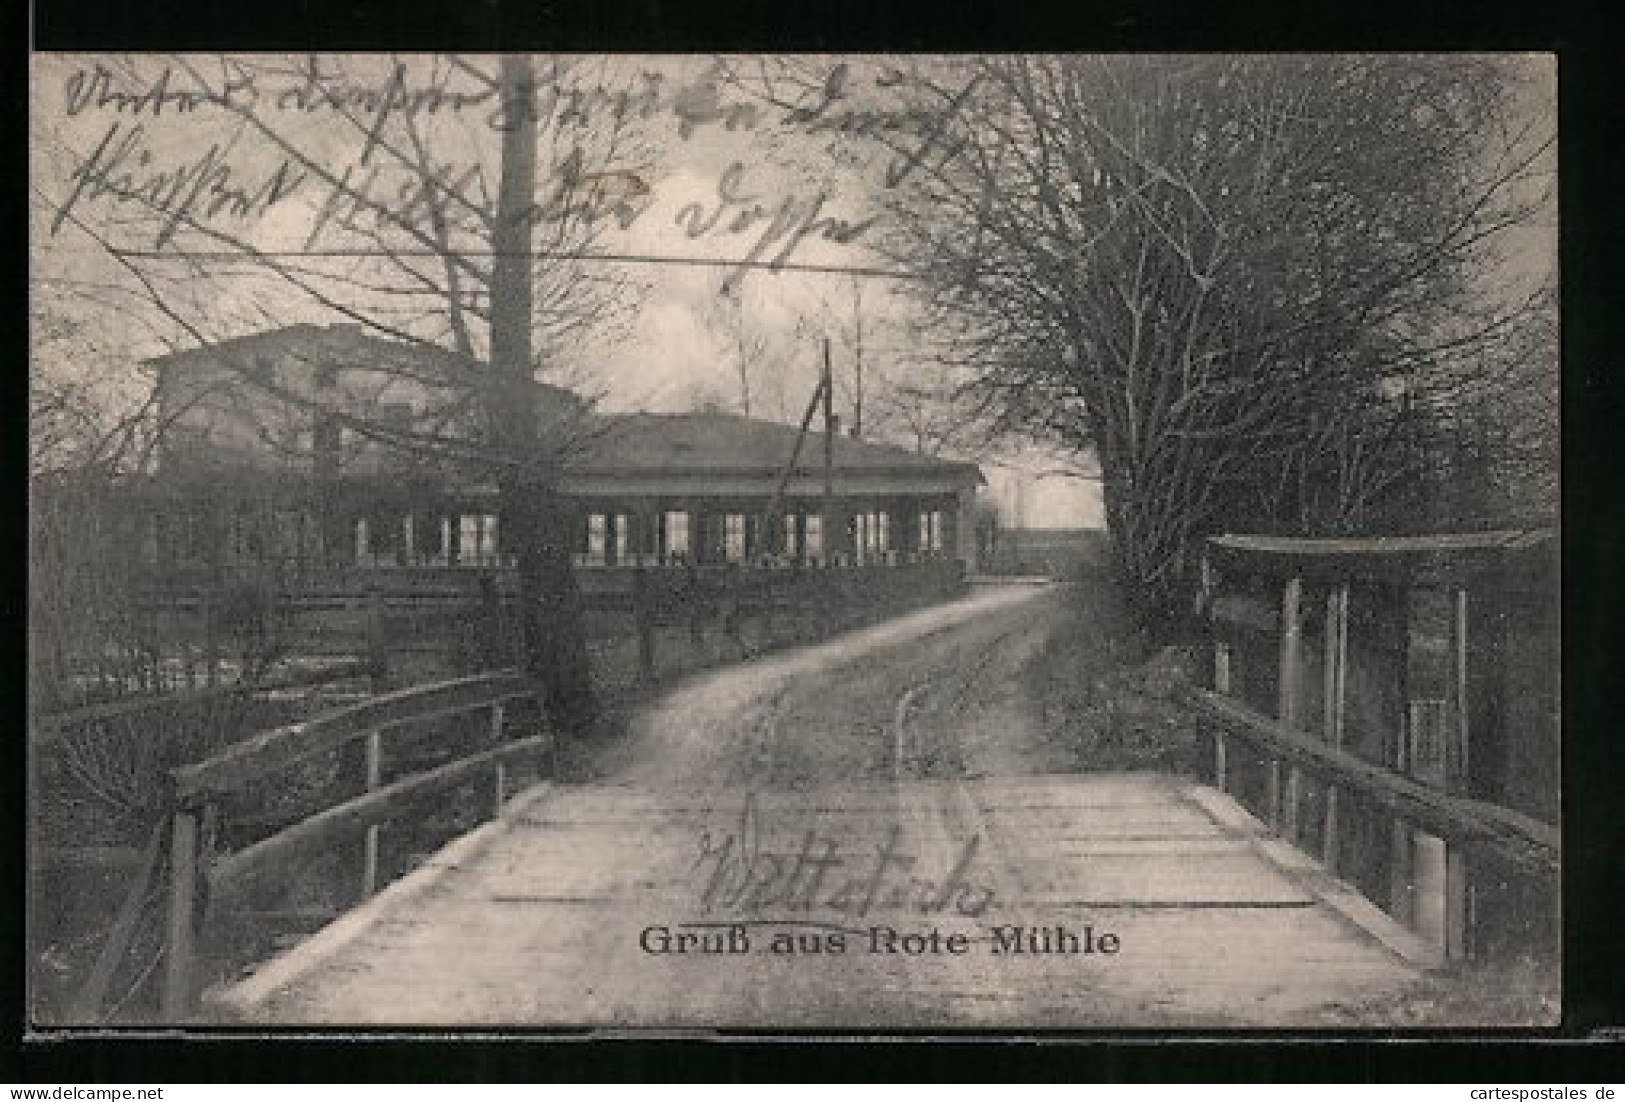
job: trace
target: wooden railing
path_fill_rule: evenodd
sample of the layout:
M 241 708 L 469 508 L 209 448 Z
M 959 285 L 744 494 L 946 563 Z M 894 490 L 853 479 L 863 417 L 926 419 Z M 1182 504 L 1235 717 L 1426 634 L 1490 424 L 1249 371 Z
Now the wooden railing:
M 1376 866 L 1389 871 L 1388 891 L 1374 900 L 1411 926 L 1423 926 L 1417 899 L 1413 841 L 1419 831 L 1443 845 L 1443 880 L 1438 918 L 1440 947 L 1450 960 L 1467 957 L 1476 941 L 1475 926 L 1504 917 L 1489 913 L 1514 880 L 1532 880 L 1536 890 L 1516 894 L 1515 898 L 1555 900 L 1561 834 L 1556 827 L 1504 807 L 1450 793 L 1364 759 L 1290 727 L 1220 693 L 1188 687 L 1184 699 L 1196 710 L 1209 743 L 1213 785 L 1237 798 L 1279 835 L 1314 853 L 1333 874 Z M 1263 772 L 1263 783 L 1249 790 L 1238 780 L 1244 761 Z M 1367 877 L 1366 894 L 1375 894 Z
M 199 987 L 198 946 L 211 902 L 287 873 L 296 858 L 340 837 L 361 834 L 360 897 L 370 896 L 379 885 L 378 828 L 423 798 L 488 775 L 491 785 L 493 814 L 499 811 L 507 794 L 509 766 L 548 751 L 554 742 L 547 732 L 503 742 L 507 707 L 515 700 L 536 698 L 536 684 L 518 673 L 500 672 L 433 684 L 377 697 L 318 717 L 258 734 L 211 758 L 172 770 L 173 793 L 162 1005 L 165 1020 L 180 1020 L 192 1013 Z M 317 756 L 357 744 L 365 747 L 365 790 L 359 795 L 303 819 L 222 858 L 212 859 L 209 840 L 221 801 L 272 782 L 278 773 Z M 488 715 L 490 740 L 485 748 L 385 785 L 380 784 L 386 736 L 405 725 L 482 712 Z
M 141 956 L 151 945 L 151 912 L 164 865 L 160 844 L 167 835 L 168 771 L 175 766 L 215 753 L 252 730 L 291 722 L 314 705 L 314 697 L 360 682 L 363 690 L 383 673 L 371 660 L 350 660 L 315 669 L 285 671 L 270 678 L 115 701 L 29 717 L 29 906 L 76 898 L 47 919 L 37 911 L 30 925 L 31 964 L 36 982 L 34 1009 L 41 1020 L 99 1024 L 114 1006 L 125 1006 L 145 995 Z M 41 953 L 51 944 L 57 961 L 49 974 L 43 969 Z M 100 897 L 94 901 L 78 899 L 85 892 Z M 120 976 L 137 982 L 119 987 Z

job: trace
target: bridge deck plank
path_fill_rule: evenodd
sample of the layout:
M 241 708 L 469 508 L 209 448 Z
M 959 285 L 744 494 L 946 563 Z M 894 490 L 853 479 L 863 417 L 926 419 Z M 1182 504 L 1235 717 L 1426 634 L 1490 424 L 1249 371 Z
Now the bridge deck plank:
M 1031 778 L 960 782 L 914 781 L 839 790 L 763 791 L 756 796 L 754 829 L 759 849 L 796 850 L 809 830 L 868 871 L 892 824 L 919 871 L 941 878 L 976 837 L 966 878 L 995 890 L 994 903 L 979 919 L 881 906 L 860 918 L 832 911 L 775 912 L 865 930 L 872 925 L 965 932 L 979 939 L 965 956 L 873 954 L 862 934 L 849 935 L 846 953 L 785 956 L 764 952 L 774 930 L 755 926 L 749 955 L 649 954 L 638 945 L 643 928 L 738 917 L 703 906 L 706 871 L 695 868 L 705 830 L 714 846 L 742 830 L 743 795 L 601 786 L 553 790 L 535 800 L 520 799 L 479 850 L 460 863 L 436 865 L 433 881 L 398 904 L 381 899 L 350 941 L 301 961 L 299 948 L 277 966 L 277 986 L 247 982 L 214 994 L 213 1003 L 254 1022 L 760 1027 L 1044 1027 L 1316 1024 L 1341 1005 L 1392 994 L 1420 973 L 1306 882 L 1273 859 L 1244 814 L 1211 814 L 1212 792 L 1195 801 L 1174 779 L 1134 775 Z M 1109 930 L 1121 940 L 1116 955 L 993 953 L 988 924 Z

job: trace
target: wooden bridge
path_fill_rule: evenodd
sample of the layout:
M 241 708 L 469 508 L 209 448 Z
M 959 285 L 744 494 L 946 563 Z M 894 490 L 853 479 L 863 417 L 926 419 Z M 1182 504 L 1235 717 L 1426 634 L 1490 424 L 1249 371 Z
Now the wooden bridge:
M 1395 991 L 1438 958 L 1428 946 L 1278 841 L 1229 799 L 1202 785 L 1137 774 L 894 783 L 741 793 L 606 786 L 534 789 L 517 798 L 496 822 L 467 837 L 345 919 L 248 978 L 210 993 L 209 1006 L 237 1020 L 264 1024 L 526 1025 L 751 1029 L 1045 1028 L 1330 1023 L 1326 1008 L 1369 1001 Z M 815 886 L 806 862 L 832 858 Z
M 1389 999 L 1428 969 L 1495 949 L 1479 930 L 1550 925 L 1529 904 L 1556 901 L 1557 830 L 1465 788 L 1365 756 L 1305 722 L 1299 706 L 1302 578 L 1291 573 L 1276 620 L 1281 714 L 1267 715 L 1230 688 L 1234 652 L 1222 641 L 1215 651 L 1215 688 L 1184 692 L 1207 740 L 1198 776 L 1135 774 L 934 778 L 908 775 L 755 789 L 725 784 L 559 784 L 529 681 L 503 672 L 388 694 L 251 738 L 173 774 L 172 821 L 148 873 L 166 894 L 162 1019 L 281 1023 L 762 1029 L 1065 1028 L 1343 1024 L 1345 1008 Z M 232 958 L 232 934 L 275 889 L 337 853 L 354 908 L 286 951 Z M 245 825 L 242 802 L 327 759 L 355 783 L 333 806 Z M 417 860 L 382 857 L 379 831 L 409 836 L 428 809 L 492 819 Z M 1333 578 L 1324 669 L 1327 717 L 1338 711 L 1348 606 Z

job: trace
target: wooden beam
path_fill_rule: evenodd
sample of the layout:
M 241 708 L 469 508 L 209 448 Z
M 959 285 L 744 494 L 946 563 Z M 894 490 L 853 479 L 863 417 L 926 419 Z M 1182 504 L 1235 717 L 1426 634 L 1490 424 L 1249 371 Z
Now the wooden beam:
M 1470 790 L 1469 780 L 1471 763 L 1468 665 L 1469 595 L 1466 587 L 1458 587 L 1454 592 L 1452 643 L 1453 655 L 1453 709 L 1455 721 L 1451 748 L 1447 758 L 1447 779 L 1451 791 L 1460 794 L 1467 794 Z
M 1293 730 L 1231 699 L 1205 690 L 1186 687 L 1180 694 L 1209 718 L 1225 724 L 1229 734 L 1253 743 L 1265 754 L 1287 756 L 1328 777 L 1335 777 L 1342 787 L 1356 789 L 1391 812 L 1449 841 L 1481 841 L 1495 846 L 1513 860 L 1547 869 L 1556 868 L 1561 845 L 1559 828 L 1504 807 L 1445 793 Z
M 360 894 L 362 899 L 369 898 L 375 893 L 378 878 L 379 838 L 379 826 L 374 824 L 367 827 L 363 845 L 363 867 Z M 365 778 L 364 790 L 369 793 L 378 790 L 381 778 L 382 748 L 382 730 L 373 730 L 366 735 Z
M 1302 616 L 1301 612 L 1303 584 L 1301 576 L 1294 575 L 1287 580 L 1283 588 L 1280 618 L 1281 627 L 1279 653 L 1278 707 L 1277 717 L 1284 726 L 1296 729 L 1300 723 L 1302 687 Z
M 1302 620 L 1303 580 L 1295 574 L 1284 584 L 1280 618 L 1281 628 L 1279 658 L 1278 717 L 1283 726 L 1296 730 L 1301 724 L 1302 674 L 1303 659 Z M 1297 840 L 1298 804 L 1301 792 L 1301 775 L 1298 761 L 1287 762 L 1285 784 L 1281 783 L 1282 762 L 1277 756 L 1270 759 L 1270 794 L 1272 810 L 1272 824 L 1290 840 Z
M 1447 842 L 1445 858 L 1444 905 L 1444 947 L 1447 959 L 1464 960 L 1471 956 L 1472 943 L 1469 871 L 1466 852 L 1461 846 Z
M 173 773 L 177 798 L 184 804 L 198 802 L 212 795 L 234 791 L 262 780 L 265 774 L 321 752 L 331 750 L 384 726 L 422 721 L 482 708 L 503 700 L 535 695 L 536 687 L 528 677 L 515 672 L 500 672 L 436 683 L 375 698 L 302 722 L 260 733 L 203 762 L 177 768 Z
M 266 862 L 288 861 L 300 852 L 337 836 L 387 821 L 421 796 L 450 788 L 494 766 L 550 748 L 554 739 L 548 733 L 496 747 L 412 776 L 330 808 L 250 846 L 216 864 L 209 877 L 210 890 L 218 896 L 241 889 Z
M 171 827 L 170 887 L 166 923 L 164 978 L 161 997 L 161 1010 L 167 1021 L 174 1022 L 184 1020 L 191 1012 L 195 986 L 196 926 L 201 849 L 200 812 L 193 809 L 182 809 L 173 815 Z
M 124 898 L 110 931 L 84 984 L 76 994 L 70 1006 L 70 1018 L 77 1024 L 91 1024 L 99 1021 L 113 977 L 125 955 L 137 929 L 153 879 L 160 865 L 165 829 L 161 821 L 153 830 L 145 848 L 141 853 L 141 866 Z
M 1346 620 L 1349 589 L 1345 583 L 1333 587 L 1326 593 L 1322 671 L 1323 699 L 1323 730 L 1325 741 L 1334 746 L 1341 746 L 1344 717 L 1344 681 L 1346 665 Z

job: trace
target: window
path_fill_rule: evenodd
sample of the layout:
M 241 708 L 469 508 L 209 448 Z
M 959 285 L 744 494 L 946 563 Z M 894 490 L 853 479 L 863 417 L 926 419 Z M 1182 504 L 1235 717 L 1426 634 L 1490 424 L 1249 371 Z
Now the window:
M 606 561 L 606 539 L 607 517 L 601 513 L 590 513 L 587 518 L 587 542 L 585 562 L 590 565 L 604 565 Z
M 667 556 L 681 556 L 686 557 L 691 554 L 690 517 L 688 511 L 668 511 L 663 515 L 664 551 Z
M 725 561 L 732 563 L 743 562 L 746 556 L 746 518 L 744 514 L 730 513 L 724 516 L 723 549 Z
M 489 514 L 463 515 L 459 518 L 458 556 L 460 563 L 465 565 L 488 566 L 497 564 L 497 517 Z
M 626 514 L 616 514 L 613 518 L 613 524 L 614 532 L 613 539 L 614 561 L 618 564 L 624 564 L 630 561 L 630 538 L 631 534 L 630 517 Z
M 861 561 L 873 560 L 884 555 L 890 546 L 889 514 L 883 511 L 871 511 L 854 516 L 854 545 Z
M 803 516 L 804 534 L 804 553 L 810 559 L 821 559 L 824 553 L 822 535 L 822 515 L 808 514 Z
M 411 556 L 414 562 L 430 564 L 444 562 L 444 529 L 441 519 L 432 514 L 420 513 L 408 518 L 412 524 Z
M 927 511 L 919 513 L 919 548 L 921 552 L 936 553 L 942 551 L 942 513 L 938 511 Z
M 404 530 L 403 518 L 385 514 L 375 514 L 369 517 L 359 518 L 357 522 L 357 561 L 359 565 L 379 566 L 396 564 L 402 555 Z

